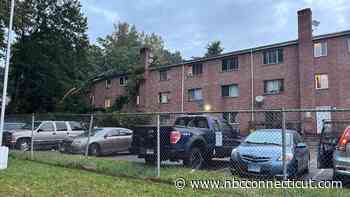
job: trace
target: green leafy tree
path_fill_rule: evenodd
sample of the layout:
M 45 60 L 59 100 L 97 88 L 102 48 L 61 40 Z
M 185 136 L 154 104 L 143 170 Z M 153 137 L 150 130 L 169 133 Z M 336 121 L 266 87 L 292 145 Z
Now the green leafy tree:
M 206 46 L 207 51 L 205 55 L 207 57 L 218 55 L 222 53 L 224 49 L 224 48 L 221 47 L 221 42 L 219 41 L 214 41 L 210 43 Z
M 78 0 L 65 0 L 63 5 L 58 4 L 56 0 L 27 0 L 20 3 L 17 10 L 20 20 L 15 20 L 17 39 L 13 47 L 13 54 L 11 76 L 11 89 L 12 101 L 9 108 L 14 112 L 19 112 L 24 113 L 37 111 L 49 112 L 66 107 L 58 107 L 59 102 L 67 91 L 82 83 L 93 74 L 89 66 L 87 58 L 89 45 L 86 33 L 87 29 L 87 20 L 81 11 L 81 6 Z M 67 104 L 74 103 L 71 98 Z

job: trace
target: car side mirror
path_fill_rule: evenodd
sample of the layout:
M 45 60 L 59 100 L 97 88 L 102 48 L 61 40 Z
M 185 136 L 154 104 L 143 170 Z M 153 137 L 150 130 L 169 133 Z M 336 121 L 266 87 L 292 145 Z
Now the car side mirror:
M 37 131 L 38 132 L 42 132 L 43 130 L 39 128 Z
M 298 143 L 296 146 L 296 148 L 301 148 L 299 149 L 307 148 L 307 145 L 304 143 Z
M 104 139 L 107 139 L 108 138 L 108 134 L 105 134 L 104 137 Z

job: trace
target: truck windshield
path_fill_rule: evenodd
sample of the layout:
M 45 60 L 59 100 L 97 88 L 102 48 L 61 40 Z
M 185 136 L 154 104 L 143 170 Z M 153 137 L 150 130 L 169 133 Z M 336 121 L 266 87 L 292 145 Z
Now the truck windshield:
M 209 126 L 206 117 L 182 117 L 177 119 L 176 118 L 175 125 L 177 127 L 187 127 L 204 128 L 209 128 Z

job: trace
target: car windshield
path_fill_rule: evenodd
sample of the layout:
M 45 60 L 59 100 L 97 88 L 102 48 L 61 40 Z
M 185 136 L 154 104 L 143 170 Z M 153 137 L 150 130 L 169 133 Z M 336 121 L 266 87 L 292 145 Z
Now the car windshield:
M 21 128 L 24 129 L 31 130 L 32 128 L 32 123 L 30 122 L 31 123 L 27 123 Z M 34 122 L 34 130 L 38 128 L 40 126 L 41 122 Z
M 94 136 L 99 134 L 103 132 L 105 130 L 101 128 L 96 128 L 91 131 L 91 135 L 89 136 Z M 89 132 L 87 129 L 85 132 L 80 135 L 80 136 L 87 137 L 89 133 Z
M 269 144 L 276 145 L 282 146 L 282 134 L 281 132 L 265 131 L 256 131 L 248 136 L 245 140 L 244 142 L 250 144 L 264 144 L 271 145 Z M 286 145 L 289 146 L 291 145 L 291 134 L 287 133 L 286 134 Z

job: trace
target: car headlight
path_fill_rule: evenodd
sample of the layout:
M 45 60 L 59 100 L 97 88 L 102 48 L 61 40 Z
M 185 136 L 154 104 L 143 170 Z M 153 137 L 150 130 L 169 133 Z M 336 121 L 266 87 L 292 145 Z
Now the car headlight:
M 293 155 L 291 154 L 286 154 L 285 157 L 285 161 L 291 161 L 293 159 Z M 282 161 L 283 159 L 283 155 L 281 155 L 278 159 L 278 161 Z

